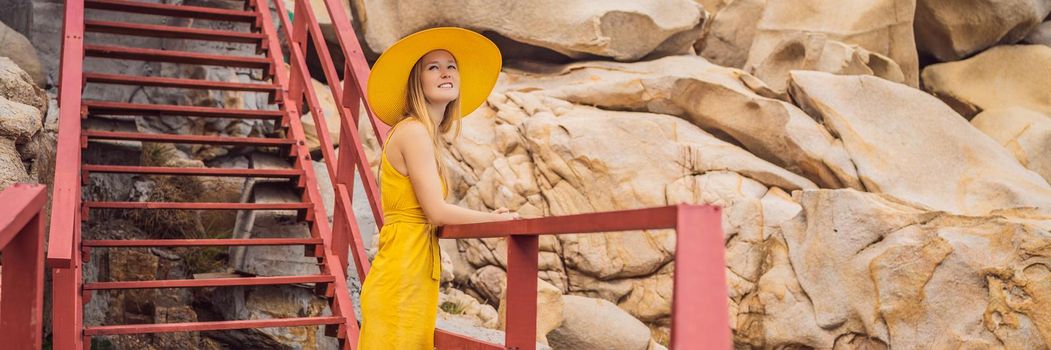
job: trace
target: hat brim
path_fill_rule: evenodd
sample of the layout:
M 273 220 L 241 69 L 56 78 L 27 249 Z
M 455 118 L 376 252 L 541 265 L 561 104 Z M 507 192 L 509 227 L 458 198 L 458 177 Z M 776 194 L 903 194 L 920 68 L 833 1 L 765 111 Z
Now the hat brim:
M 405 116 L 406 93 L 410 72 L 418 60 L 428 53 L 435 50 L 445 50 L 451 53 L 456 60 L 461 83 L 459 99 L 462 117 L 472 112 L 485 102 L 496 83 L 502 64 L 502 58 L 499 50 L 493 42 L 478 33 L 466 29 L 453 27 L 440 27 L 421 31 L 408 36 L 398 41 L 383 53 L 372 67 L 367 86 L 367 99 L 372 110 L 379 119 L 388 125 L 394 125 Z

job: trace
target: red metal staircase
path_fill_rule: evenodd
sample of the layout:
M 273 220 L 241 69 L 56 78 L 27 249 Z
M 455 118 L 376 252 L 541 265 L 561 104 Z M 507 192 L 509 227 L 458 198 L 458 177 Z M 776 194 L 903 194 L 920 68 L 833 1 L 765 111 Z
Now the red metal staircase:
M 54 345 L 56 349 L 90 348 L 91 337 L 98 336 L 325 325 L 328 335 L 338 337 L 343 348 L 350 348 L 357 334 L 349 293 L 346 283 L 345 269 L 331 248 L 331 232 L 315 181 L 315 176 L 296 104 L 283 99 L 288 91 L 284 62 L 267 6 L 254 0 L 248 0 L 243 11 L 119 0 L 73 0 L 66 3 L 60 94 L 60 129 L 48 263 L 54 268 L 55 290 Z M 95 291 L 140 289 L 252 286 L 314 284 L 318 292 L 329 301 L 332 316 L 180 323 L 85 326 L 83 322 L 83 306 Z M 261 245 L 303 246 L 307 255 L 317 257 L 321 274 L 297 276 L 239 277 L 177 280 L 83 282 L 82 272 L 91 248 L 256 246 Z M 81 236 L 81 222 L 89 219 L 93 211 L 99 209 L 174 210 L 295 210 L 309 226 L 310 238 L 97 240 L 84 240 Z M 112 173 L 181 176 L 211 176 L 288 179 L 301 194 L 301 201 L 292 203 L 119 202 L 81 200 L 81 186 L 90 185 L 90 173 Z M 241 146 L 277 147 L 294 165 L 288 169 L 233 169 L 83 164 L 81 152 L 102 140 L 113 140 Z M 83 100 L 81 94 L 84 84 L 107 84 L 262 92 L 267 92 L 278 107 L 274 110 L 257 110 Z M 279 138 L 160 134 L 82 129 L 82 120 L 104 115 L 253 119 L 273 121 L 286 137 Z M 266 77 L 274 77 L 272 84 L 256 84 L 83 72 L 83 60 L 87 57 L 247 68 L 261 70 Z M 84 32 L 256 44 L 259 57 L 249 57 L 89 44 L 84 43 Z M 249 23 L 254 31 L 240 32 L 84 19 L 84 8 L 130 13 Z
M 368 122 L 382 144 L 389 129 L 364 106 L 367 116 L 359 115 L 370 68 L 340 0 L 324 0 L 345 65 L 336 67 L 311 5 L 305 0 L 296 0 L 291 21 L 283 1 L 274 1 L 287 47 L 288 67 L 266 0 L 246 0 L 244 11 L 124 0 L 66 0 L 59 100 L 60 116 L 47 262 L 53 273 L 53 333 L 54 349 L 87 349 L 93 336 L 324 325 L 328 335 L 338 337 L 342 349 L 355 349 L 359 331 L 344 275 L 352 261 L 358 276 L 364 278 L 370 268 L 351 203 L 354 178 L 360 178 L 378 227 L 384 222 L 376 180 L 366 159 L 357 123 Z M 667 207 L 443 227 L 441 239 L 489 238 L 502 237 L 508 240 L 507 336 L 502 346 L 437 329 L 434 342 L 439 349 L 531 349 L 535 347 L 538 235 L 546 235 L 671 228 L 678 231 L 671 345 L 673 349 L 726 349 L 731 347 L 719 208 L 681 205 Z M 186 288 L 304 284 L 322 286 L 314 289 L 329 301 L 332 316 L 158 324 L 84 326 L 83 306 L 95 291 L 158 288 Z M 304 246 L 306 254 L 317 258 L 321 269 L 317 275 L 144 281 L 112 281 L 85 283 L 82 275 L 89 249 L 141 247 L 220 247 L 263 245 Z M 311 229 L 309 238 L 94 240 L 83 240 L 80 226 L 95 209 L 115 210 L 296 210 Z M 82 186 L 89 184 L 91 173 L 240 177 L 289 179 L 302 196 L 298 203 L 269 203 L 116 202 L 82 201 Z M 293 161 L 290 169 L 232 169 L 83 164 L 81 151 L 102 140 L 125 140 L 164 143 L 273 147 Z M 254 110 L 82 100 L 84 84 L 109 84 L 268 93 L 277 110 Z M 141 133 L 83 129 L 83 120 L 101 115 L 155 116 L 165 118 L 235 118 L 273 121 L 286 137 L 280 138 Z M 244 83 L 83 72 L 84 57 L 250 68 L 261 70 L 271 83 Z M 84 31 L 109 34 L 256 44 L 260 56 L 254 57 L 84 44 Z M 248 23 L 253 30 L 245 32 L 91 20 L 84 19 L 85 9 L 220 21 Z M 326 216 L 300 117 L 310 111 L 334 195 L 334 214 L 331 225 Z M 306 61 L 308 56 L 318 58 L 325 82 L 337 104 L 341 147 L 335 148 Z

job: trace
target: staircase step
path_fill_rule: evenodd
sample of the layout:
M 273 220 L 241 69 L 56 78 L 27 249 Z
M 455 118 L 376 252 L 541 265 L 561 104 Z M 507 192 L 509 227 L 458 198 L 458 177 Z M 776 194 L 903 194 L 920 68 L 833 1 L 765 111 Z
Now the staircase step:
M 286 327 L 321 325 L 332 325 L 345 323 L 345 317 L 328 316 L 324 317 L 310 317 L 275 319 L 226 321 L 182 323 L 120 325 L 84 327 L 84 336 L 97 336 L 181 332 L 208 331 Z
M 87 201 L 83 203 L 86 208 L 91 209 L 176 209 L 199 210 L 303 210 L 311 207 L 310 203 L 297 202 L 285 203 L 250 203 L 228 202 L 136 202 L 106 201 Z
M 196 144 L 225 145 L 252 146 L 287 146 L 295 143 L 294 139 L 247 137 L 234 137 L 224 136 L 202 135 L 165 134 L 143 133 L 102 131 L 93 130 L 85 130 L 81 132 L 89 141 L 96 140 L 115 140 L 138 141 L 165 143 Z
M 177 288 L 219 287 L 240 286 L 279 285 L 314 283 L 331 283 L 335 279 L 330 275 L 310 275 L 308 276 L 287 276 L 265 277 L 246 277 L 199 279 L 169 280 L 131 281 L 100 282 L 84 283 L 84 290 L 115 290 L 138 289 Z
M 82 245 L 86 247 L 191 247 L 214 246 L 283 246 L 306 245 L 320 245 L 324 242 L 319 238 L 256 238 L 252 239 L 171 239 L 149 240 L 86 240 L 82 241 Z
M 100 165 L 86 164 L 81 167 L 83 172 L 134 174 L 169 175 L 207 176 L 224 177 L 254 177 L 277 178 L 291 178 L 303 175 L 303 171 L 296 169 L 266 169 L 244 168 L 199 168 L 177 167 L 133 166 L 105 165 Z
M 255 12 L 213 8 L 196 6 L 175 5 L 135 1 L 117 0 L 84 0 L 85 9 L 91 9 L 164 16 L 191 18 L 222 21 L 255 23 L 257 17 Z
M 273 92 L 280 90 L 277 85 L 267 84 L 226 82 L 192 79 L 184 79 L 146 76 L 138 76 L 114 74 L 94 73 L 84 73 L 86 83 L 110 84 L 144 86 L 150 86 L 179 88 L 225 90 L 240 91 Z
M 167 115 L 178 116 L 210 117 L 223 118 L 256 119 L 276 120 L 281 119 L 283 112 L 275 110 L 229 109 L 225 108 L 192 106 L 114 102 L 106 101 L 84 100 L 81 105 L 88 109 L 88 115 L 140 115 L 163 116 Z
M 135 36 L 182 39 L 260 44 L 265 38 L 264 34 L 252 33 L 206 29 L 199 28 L 144 24 L 124 22 L 117 22 L 85 20 L 85 31 L 90 32 L 128 35 Z
M 255 57 L 220 55 L 183 51 L 153 49 L 103 45 L 84 45 L 85 57 L 96 57 L 110 59 L 120 59 L 176 63 L 206 65 L 264 69 L 269 67 L 270 61 L 264 57 Z

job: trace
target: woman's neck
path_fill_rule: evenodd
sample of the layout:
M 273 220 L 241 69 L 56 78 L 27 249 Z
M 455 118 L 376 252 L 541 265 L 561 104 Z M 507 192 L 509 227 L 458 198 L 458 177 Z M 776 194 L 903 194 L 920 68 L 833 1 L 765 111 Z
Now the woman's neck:
M 427 103 L 428 113 L 432 121 L 436 127 L 441 124 L 445 116 L 446 107 L 449 103 L 445 103 L 437 104 Z

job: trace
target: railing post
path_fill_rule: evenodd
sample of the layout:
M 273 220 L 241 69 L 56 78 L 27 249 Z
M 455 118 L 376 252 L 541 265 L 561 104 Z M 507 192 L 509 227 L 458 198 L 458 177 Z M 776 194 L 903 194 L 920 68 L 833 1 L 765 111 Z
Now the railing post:
M 43 313 L 44 241 L 44 221 L 43 206 L 46 199 L 43 186 L 33 186 L 17 184 L 10 188 L 7 196 L 0 195 L 0 206 L 11 205 L 15 206 L 14 210 L 6 210 L 6 214 L 16 216 L 14 224 L 22 227 L 0 227 L 0 241 L 11 240 L 0 244 L 2 248 L 2 295 L 0 299 L 0 342 L 4 348 L 23 349 L 40 349 L 42 340 Z M 19 197 L 14 201 L 9 201 L 12 196 Z M 26 220 L 24 225 L 18 221 Z
M 700 349 L 732 349 L 729 315 L 727 311 L 728 295 L 725 272 L 724 241 L 721 226 L 720 208 L 711 206 L 678 205 L 676 226 L 677 238 L 674 266 L 674 280 L 671 329 L 671 350 Z
M 512 235 L 507 238 L 507 281 L 505 301 L 506 305 L 505 319 L 505 345 L 508 349 L 521 350 L 534 350 L 536 345 L 537 294 L 538 245 L 539 237 L 535 235 Z

